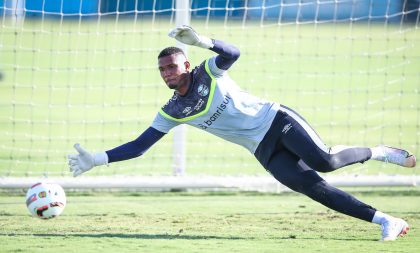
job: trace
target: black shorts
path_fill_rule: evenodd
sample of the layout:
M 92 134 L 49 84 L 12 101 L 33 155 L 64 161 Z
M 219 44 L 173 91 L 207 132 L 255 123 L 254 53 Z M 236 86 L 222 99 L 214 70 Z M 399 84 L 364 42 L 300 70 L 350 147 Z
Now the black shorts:
M 288 152 L 299 160 L 303 160 L 310 168 L 320 172 L 329 172 L 342 167 L 355 163 L 363 162 L 371 158 L 371 152 L 369 148 L 361 147 L 350 147 L 337 151 L 326 146 L 314 129 L 297 113 L 291 109 L 285 106 L 281 106 L 281 110 L 276 115 L 271 126 L 262 141 L 261 141 L 254 154 L 257 159 L 266 169 L 270 171 L 275 168 L 270 168 L 269 164 L 273 156 L 280 152 Z

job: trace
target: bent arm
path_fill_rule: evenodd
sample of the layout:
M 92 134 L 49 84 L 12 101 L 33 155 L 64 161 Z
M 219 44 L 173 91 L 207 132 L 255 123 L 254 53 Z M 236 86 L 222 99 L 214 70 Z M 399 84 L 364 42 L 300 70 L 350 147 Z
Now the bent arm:
M 110 150 L 106 151 L 108 158 L 108 163 L 131 159 L 140 156 L 145 153 L 148 149 L 165 135 L 165 133 L 159 131 L 152 127 L 147 128 L 138 138 L 132 141 L 122 145 Z
M 238 48 L 234 46 L 220 40 L 211 39 L 205 36 L 200 35 L 190 26 L 183 25 L 173 29 L 169 32 L 168 36 L 174 38 L 179 41 L 187 45 L 192 45 L 197 46 L 203 48 L 209 49 L 219 54 L 216 58 L 215 62 L 217 67 L 222 70 L 228 70 L 232 65 L 240 56 L 240 52 Z
M 220 69 L 224 70 L 228 70 L 239 57 L 240 55 L 240 50 L 235 46 L 222 41 L 213 39 L 213 47 L 209 49 L 218 54 L 218 55 L 215 60 L 216 66 Z

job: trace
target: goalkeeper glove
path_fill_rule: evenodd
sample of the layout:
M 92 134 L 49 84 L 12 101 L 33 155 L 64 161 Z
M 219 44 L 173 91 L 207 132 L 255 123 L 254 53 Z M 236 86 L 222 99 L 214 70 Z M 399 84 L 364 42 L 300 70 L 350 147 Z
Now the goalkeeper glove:
M 179 41 L 185 44 L 190 45 L 197 46 L 199 47 L 208 49 L 213 47 L 214 45 L 213 41 L 210 38 L 203 36 L 200 35 L 196 32 L 190 27 L 185 25 L 175 28 L 169 32 L 168 36 L 174 38 Z
M 80 154 L 71 154 L 67 156 L 68 158 L 68 163 L 70 170 L 73 174 L 74 177 L 76 177 L 87 171 L 88 171 L 94 167 L 97 166 L 108 164 L 108 157 L 106 153 L 106 152 L 92 154 L 88 152 L 79 145 L 81 144 L 75 144 L 74 147 L 77 151 Z

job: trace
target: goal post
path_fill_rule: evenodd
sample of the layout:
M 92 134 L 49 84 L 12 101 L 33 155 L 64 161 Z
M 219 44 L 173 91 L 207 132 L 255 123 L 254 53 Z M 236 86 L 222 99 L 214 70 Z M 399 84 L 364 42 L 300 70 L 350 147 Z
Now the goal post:
M 173 144 L 173 155 L 174 159 L 173 166 L 173 176 L 181 176 L 185 175 L 186 171 L 186 143 L 185 145 L 186 137 L 186 132 L 187 130 L 185 125 L 178 125 L 173 131 Z M 176 0 L 175 18 L 175 22 L 176 26 L 189 25 L 190 23 L 190 0 Z M 187 56 L 188 54 L 186 45 L 177 41 L 176 46 L 182 49 Z
M 157 69 L 157 55 L 166 46 L 177 45 L 186 51 L 193 67 L 215 54 L 209 50 L 181 45 L 166 35 L 177 25 L 188 24 L 204 35 L 234 44 L 241 50 L 241 57 L 228 72 L 239 86 L 252 94 L 292 107 L 307 119 L 327 145 L 357 145 L 370 147 L 380 144 L 402 147 L 420 156 L 420 101 L 419 82 L 420 51 L 419 0 L 264 0 L 190 0 L 116 1 L 104 0 L 48 1 L 0 0 L 0 187 L 16 186 L 40 179 L 56 179 L 68 186 L 93 187 L 101 183 L 115 186 L 134 185 L 138 187 L 163 184 L 163 189 L 183 184 L 187 188 L 217 186 L 224 188 L 254 189 L 257 184 L 262 190 L 273 184 L 272 189 L 282 189 L 247 150 L 191 127 L 181 126 L 171 132 L 139 158 L 95 168 L 79 178 L 72 179 L 67 167 L 66 154 L 74 153 L 73 144 L 78 143 L 92 153 L 107 150 L 137 138 L 151 123 L 156 114 L 173 93 L 163 83 Z M 336 185 L 418 185 L 420 171 L 372 161 L 356 165 L 323 176 Z

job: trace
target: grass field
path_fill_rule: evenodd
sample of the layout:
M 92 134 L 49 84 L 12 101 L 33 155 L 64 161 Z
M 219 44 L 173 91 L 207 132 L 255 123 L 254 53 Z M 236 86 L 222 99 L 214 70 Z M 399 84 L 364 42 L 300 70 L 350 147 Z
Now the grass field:
M 411 188 L 370 192 L 354 192 L 355 196 L 381 210 L 406 219 L 411 226 L 409 235 L 394 242 L 379 242 L 380 230 L 378 225 L 356 220 L 329 210 L 307 198 L 296 194 L 217 193 L 69 193 L 67 208 L 60 217 L 50 220 L 41 220 L 30 216 L 26 208 L 24 194 L 14 194 L 0 193 L 0 252 L 154 252 L 323 252 L 339 252 L 343 253 L 366 252 L 413 253 L 420 252 L 420 190 Z
M 152 121 L 157 111 L 167 100 L 171 94 L 162 81 L 156 68 L 156 56 L 162 48 L 176 43 L 165 34 L 175 25 L 168 20 L 103 20 L 99 22 L 93 19 L 82 20 L 26 20 L 22 23 L 13 23 L 4 18 L 0 31 L 0 68 L 4 75 L 0 83 L 0 176 L 13 176 L 68 175 L 65 155 L 74 152 L 72 145 L 77 142 L 92 151 L 106 150 L 136 138 Z M 233 43 L 241 49 L 242 56 L 229 73 L 240 86 L 256 95 L 290 106 L 302 114 L 314 127 L 328 145 L 344 144 L 373 146 L 382 143 L 404 147 L 418 154 L 420 138 L 420 99 L 418 70 L 420 65 L 420 33 L 414 25 L 348 24 L 308 24 L 260 27 L 258 23 L 249 23 L 244 27 L 239 23 L 232 22 L 226 25 L 215 20 L 206 26 L 201 21 L 192 21 L 192 25 L 201 33 Z M 187 171 L 191 174 L 258 174 L 265 173 L 250 154 L 244 149 L 192 128 L 188 128 L 187 143 Z M 113 165 L 109 168 L 99 168 L 91 174 L 106 175 L 171 174 L 172 150 L 172 134 L 169 134 L 142 158 Z M 394 167 L 367 164 L 354 166 L 349 172 L 375 174 L 379 171 L 390 174 L 418 174 L 418 171 L 400 171 Z M 189 54 L 193 66 L 214 54 L 209 51 L 190 47 Z

